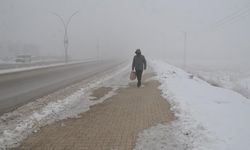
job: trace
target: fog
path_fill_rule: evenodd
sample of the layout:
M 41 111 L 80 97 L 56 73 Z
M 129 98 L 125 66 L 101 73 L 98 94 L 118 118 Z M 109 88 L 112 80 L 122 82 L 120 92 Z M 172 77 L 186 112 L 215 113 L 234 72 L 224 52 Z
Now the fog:
M 69 47 L 68 51 L 71 59 L 80 59 L 95 58 L 99 55 L 103 58 L 129 58 L 133 56 L 135 49 L 140 48 L 143 54 L 148 58 L 162 58 L 171 61 L 177 61 L 182 62 L 184 56 L 185 42 L 186 44 L 186 60 L 188 64 L 195 61 L 220 61 L 234 63 L 243 65 L 249 63 L 250 35 L 250 4 L 248 0 L 152 0 L 59 0 L 0 0 L 0 50 L 1 58 L 8 56 L 11 50 L 28 48 L 35 49 L 40 56 L 64 56 L 64 48 L 63 44 L 64 32 L 63 25 L 59 18 L 54 13 L 58 14 L 66 21 L 74 12 L 79 11 L 76 15 L 73 16 L 68 28 L 69 43 Z

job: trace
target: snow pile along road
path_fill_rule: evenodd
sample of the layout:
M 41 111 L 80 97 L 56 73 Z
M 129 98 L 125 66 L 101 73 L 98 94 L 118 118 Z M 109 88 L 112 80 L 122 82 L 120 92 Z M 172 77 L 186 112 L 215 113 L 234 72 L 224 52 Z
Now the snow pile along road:
M 174 150 L 186 149 L 199 150 L 247 150 L 250 146 L 250 129 L 249 131 L 250 124 L 250 120 L 249 116 L 250 112 L 250 100 L 235 92 L 230 90 L 212 86 L 206 82 L 162 61 L 153 61 L 152 65 L 157 75 L 157 79 L 163 84 L 159 87 L 162 91 L 162 94 L 168 101 L 171 105 L 171 109 L 175 114 L 178 119 L 169 125 L 161 124 L 146 130 L 140 134 L 136 145 L 135 150 L 169 149 Z

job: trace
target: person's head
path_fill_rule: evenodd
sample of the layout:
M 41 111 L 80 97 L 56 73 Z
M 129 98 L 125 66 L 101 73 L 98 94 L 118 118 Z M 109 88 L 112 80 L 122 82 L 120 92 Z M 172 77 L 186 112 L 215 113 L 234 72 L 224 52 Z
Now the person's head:
M 141 54 L 141 50 L 139 49 L 138 49 L 135 51 L 136 55 L 140 55 Z

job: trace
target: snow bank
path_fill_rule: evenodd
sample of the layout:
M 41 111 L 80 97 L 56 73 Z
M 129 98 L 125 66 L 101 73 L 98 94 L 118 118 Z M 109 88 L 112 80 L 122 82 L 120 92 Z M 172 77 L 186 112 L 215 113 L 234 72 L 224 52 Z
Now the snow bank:
M 233 90 L 239 93 L 248 98 L 250 98 L 250 72 L 244 72 L 226 71 L 212 71 L 206 70 L 208 71 L 196 70 L 192 70 L 191 72 L 195 74 L 197 76 L 215 86 L 221 87 Z
M 250 145 L 249 141 L 250 139 L 250 119 L 248 115 L 250 112 L 250 100 L 235 92 L 225 89 L 212 86 L 206 82 L 173 66 L 171 66 L 162 61 L 153 61 L 152 64 L 157 74 L 157 78 L 161 83 L 160 89 L 162 90 L 162 94 L 168 101 L 171 105 L 171 109 L 175 113 L 177 120 L 170 124 L 162 124 L 146 130 L 140 134 L 136 145 L 135 150 L 167 149 L 174 150 L 186 149 L 199 150 L 244 150 L 249 149 Z
M 39 130 L 39 128 L 59 120 L 75 117 L 80 117 L 79 114 L 88 111 L 91 106 L 102 102 L 106 99 L 114 95 L 119 86 L 128 86 L 128 81 L 127 72 L 130 68 L 127 66 L 122 68 L 111 73 L 107 74 L 100 78 L 96 81 L 93 81 L 84 87 L 80 89 L 73 94 L 64 99 L 51 102 L 47 104 L 40 109 L 36 109 L 31 112 L 25 113 L 21 110 L 17 110 L 13 112 L 5 114 L 0 117 L 0 149 L 12 148 L 18 146 L 20 142 L 24 139 L 30 134 Z M 99 88 L 103 86 L 111 87 L 113 91 L 111 91 L 103 97 L 98 100 L 92 101 L 91 100 L 93 97 L 90 96 L 93 89 Z M 38 102 L 32 102 L 27 104 L 27 108 L 35 108 L 40 106 L 38 105 L 45 105 Z M 123 76 L 126 75 L 126 78 Z

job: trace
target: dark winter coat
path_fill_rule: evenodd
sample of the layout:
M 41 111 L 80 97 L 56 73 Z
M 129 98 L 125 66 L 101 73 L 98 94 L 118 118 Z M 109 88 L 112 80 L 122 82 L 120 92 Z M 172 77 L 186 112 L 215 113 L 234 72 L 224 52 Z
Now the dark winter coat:
M 132 70 L 135 70 L 133 69 L 138 70 L 143 70 L 144 68 L 144 71 L 147 67 L 147 65 L 146 60 L 144 56 L 140 54 L 137 54 L 136 56 L 135 54 L 132 65 Z

